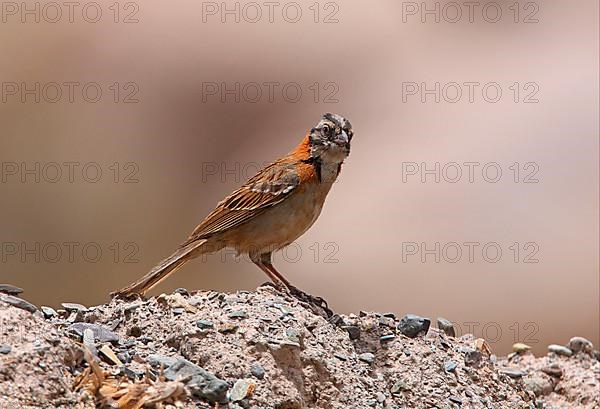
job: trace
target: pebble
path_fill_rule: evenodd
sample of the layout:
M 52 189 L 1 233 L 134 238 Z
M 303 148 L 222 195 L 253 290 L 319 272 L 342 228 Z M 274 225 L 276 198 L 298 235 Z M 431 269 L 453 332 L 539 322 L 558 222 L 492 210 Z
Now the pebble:
M 301 343 L 301 335 L 299 331 L 293 328 L 287 328 L 285 332 L 287 339 L 294 343 L 299 344 Z
M 253 363 L 250 368 L 250 373 L 258 379 L 263 379 L 265 375 L 265 370 L 261 364 L 257 363 Z
M 196 321 L 196 326 L 200 328 L 201 329 L 209 329 L 214 327 L 214 323 L 212 321 L 208 320 L 200 320 Z
M 334 353 L 334 357 L 335 357 L 343 361 L 347 361 L 347 356 L 339 353 Z
M 385 402 L 386 398 L 385 394 L 378 392 L 376 396 L 377 401 L 380 403 L 381 403 Z
M 148 363 L 154 367 L 157 367 L 168 368 L 173 365 L 177 362 L 177 358 L 172 357 L 158 354 L 149 354 L 146 359 Z
M 10 353 L 12 349 L 10 345 L 6 345 L 6 344 L 4 345 L 0 345 L 0 354 L 5 354 L 5 355 Z
M 457 362 L 451 360 L 444 362 L 444 370 L 447 372 L 454 372 L 456 369 L 458 365 Z
M 194 395 L 207 400 L 212 403 L 227 403 L 227 391 L 229 387 L 227 383 L 200 367 L 185 359 L 177 359 L 173 365 L 170 365 L 164 373 L 165 378 L 171 381 L 183 379 L 188 379 L 185 384 Z
M 185 311 L 185 309 L 181 307 L 177 307 L 172 309 L 172 313 L 175 315 L 182 315 Z
M 514 343 L 512 347 L 512 351 L 518 354 L 521 354 L 526 352 L 530 350 L 532 348 L 528 345 L 523 343 Z
M 284 316 L 291 315 L 293 315 L 293 310 L 289 307 L 286 305 L 280 304 L 276 304 L 276 307 L 281 311 Z
M 363 353 L 358 356 L 359 360 L 370 364 L 374 363 L 375 359 L 375 355 L 371 353 Z
M 9 284 L 0 284 L 0 293 L 3 293 L 16 296 L 17 295 L 21 294 L 23 291 L 23 289 Z
M 344 327 L 347 332 L 348 332 L 350 340 L 356 340 L 360 338 L 360 328 L 357 326 L 348 326 Z
M 219 327 L 218 331 L 224 334 L 229 334 L 235 332 L 239 327 L 240 326 L 230 323 L 225 323 Z
M 459 398 L 459 397 L 452 395 L 448 397 L 450 401 L 459 405 L 462 405 L 462 399 Z
M 391 389 L 391 393 L 394 394 L 398 394 L 403 391 L 408 391 L 411 389 L 409 385 L 403 380 L 399 380 L 394 383 L 394 384 Z
M 568 357 L 572 356 L 573 352 L 570 348 L 560 345 L 554 344 L 552 344 L 548 346 L 548 351 L 555 354 Z
M 98 354 L 97 348 L 96 348 L 94 340 L 94 334 L 92 330 L 93 329 L 87 328 L 83 331 L 82 337 L 82 341 L 85 347 L 95 356 L 99 355 Z
M 338 314 L 335 314 L 328 318 L 328 320 L 332 325 L 337 326 L 342 326 L 346 325 L 343 318 Z
M 178 288 L 174 290 L 174 293 L 177 293 L 182 295 L 183 296 L 189 296 L 189 293 L 187 289 L 183 288 Z
M 509 368 L 504 368 L 499 370 L 499 372 L 508 376 L 514 379 L 517 379 L 523 377 L 527 373 L 519 369 Z
M 481 362 L 483 356 L 481 352 L 476 350 L 472 348 L 467 347 L 460 351 L 464 353 L 464 361 L 466 366 L 473 367 L 478 367 Z
M 437 320 L 437 324 L 438 328 L 444 332 L 447 335 L 451 337 L 455 337 L 456 335 L 454 326 L 453 326 L 452 322 L 442 317 L 438 317 Z
M 540 370 L 550 376 L 557 378 L 561 378 L 563 374 L 563 372 L 559 365 L 555 364 L 551 365 L 543 368 Z
M 41 306 L 40 308 L 45 318 L 49 319 L 54 317 L 58 315 L 56 311 L 52 308 L 47 306 Z
M 394 339 L 395 339 L 395 335 L 391 334 L 382 336 L 379 338 L 380 342 L 388 342 Z
M 119 336 L 107 328 L 103 326 L 98 324 L 86 323 L 78 322 L 70 325 L 67 329 L 70 331 L 75 332 L 81 339 L 83 336 L 83 334 L 86 329 L 91 329 L 93 333 L 96 342 L 110 342 L 115 343 L 119 341 Z
M 87 312 L 88 308 L 81 304 L 75 303 L 61 303 L 61 305 L 66 311 L 75 312 Z
M 582 337 L 572 337 L 569 342 L 569 347 L 574 353 L 583 352 L 591 354 L 593 350 L 593 346 L 592 342 Z
M 118 366 L 122 366 L 123 364 L 109 346 L 108 344 L 104 344 L 100 349 L 99 352 L 111 363 Z
M 550 394 L 553 390 L 553 384 L 551 380 L 546 376 L 539 373 L 535 373 L 529 376 L 528 376 L 523 379 L 523 383 L 526 389 L 527 390 L 534 393 L 536 397 L 544 396 Z
M 248 318 L 248 316 L 247 312 L 243 310 L 238 310 L 240 311 L 235 311 L 228 314 L 228 318 L 233 319 L 244 319 Z
M 430 324 L 430 319 L 411 314 L 406 314 L 400 321 L 397 328 L 401 333 L 410 338 L 414 338 L 422 333 L 426 334 L 429 328 Z
M 0 293 L 0 301 L 4 302 L 13 306 L 27 311 L 33 313 L 37 311 L 37 307 L 29 302 L 17 297 L 11 295 Z
M 238 402 L 246 398 L 251 396 L 256 386 L 256 385 L 252 380 L 246 379 L 238 379 L 235 383 L 230 392 L 229 397 L 230 402 Z

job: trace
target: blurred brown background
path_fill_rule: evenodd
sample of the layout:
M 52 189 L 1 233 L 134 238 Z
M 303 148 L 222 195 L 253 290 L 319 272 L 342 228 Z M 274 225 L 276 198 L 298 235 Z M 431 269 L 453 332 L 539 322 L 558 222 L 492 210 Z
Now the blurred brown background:
M 24 296 L 35 303 L 56 306 L 64 300 L 92 305 L 106 301 L 108 292 L 132 281 L 173 250 L 216 203 L 264 164 L 290 150 L 325 111 L 337 112 L 351 119 L 356 133 L 352 152 L 317 224 L 288 251 L 275 257 L 276 264 L 297 286 L 326 298 L 338 311 L 379 310 L 450 318 L 465 332 L 490 339 L 497 353 L 506 353 L 514 341 L 528 342 L 541 354 L 548 343 L 564 343 L 577 334 L 599 343 L 599 246 L 598 1 L 569 2 L 480 2 L 472 12 L 462 3 L 421 2 L 332 2 L 228 3 L 177 1 L 165 3 L 97 3 L 101 9 L 83 2 L 71 10 L 34 2 L 3 4 L 0 32 L 1 127 L 0 280 L 25 288 Z M 194 261 L 157 288 L 154 293 L 180 288 L 230 291 L 255 288 L 267 279 L 254 265 L 225 253 Z M 475 162 L 472 183 L 465 162 Z M 470 242 L 476 243 L 472 261 L 467 254 Z M 467 83 L 476 82 L 471 102 Z M 503 173 L 493 184 L 497 169 Z

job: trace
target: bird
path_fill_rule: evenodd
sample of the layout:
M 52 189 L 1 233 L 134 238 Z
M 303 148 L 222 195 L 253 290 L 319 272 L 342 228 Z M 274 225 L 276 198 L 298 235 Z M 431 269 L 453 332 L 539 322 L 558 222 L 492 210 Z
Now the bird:
M 317 302 L 326 304 L 322 298 L 310 296 L 291 284 L 272 264 L 272 253 L 285 248 L 306 232 L 315 222 L 320 214 L 327 196 L 340 173 L 342 165 L 350 153 L 350 146 L 354 133 L 350 122 L 339 114 L 325 113 L 314 127 L 307 132 L 300 142 L 291 152 L 265 167 L 217 205 L 172 254 L 160 262 L 144 276 L 127 286 L 110 294 L 114 297 L 119 296 L 127 297 L 137 294 L 144 297 L 147 292 L 192 259 L 227 248 L 232 248 L 239 254 L 247 254 L 252 262 L 260 268 L 277 287 L 310 302 Z

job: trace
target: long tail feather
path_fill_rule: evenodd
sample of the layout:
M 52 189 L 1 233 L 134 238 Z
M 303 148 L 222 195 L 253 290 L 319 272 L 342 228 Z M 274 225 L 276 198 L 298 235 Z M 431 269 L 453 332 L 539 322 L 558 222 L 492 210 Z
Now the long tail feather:
M 198 240 L 186 244 L 179 248 L 171 255 L 160 262 L 149 272 L 144 276 L 127 286 L 119 290 L 112 292 L 110 296 L 126 296 L 134 294 L 139 294 L 143 296 L 147 292 L 152 288 L 181 267 L 192 258 L 199 255 L 195 253 L 192 257 L 192 252 L 200 248 L 207 240 Z

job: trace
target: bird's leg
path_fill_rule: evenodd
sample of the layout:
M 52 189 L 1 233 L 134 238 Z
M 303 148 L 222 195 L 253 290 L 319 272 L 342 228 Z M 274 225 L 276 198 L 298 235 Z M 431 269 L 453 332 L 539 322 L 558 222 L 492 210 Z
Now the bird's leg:
M 269 278 L 275 286 L 277 288 L 285 290 L 288 290 L 289 286 L 289 282 L 286 280 L 282 280 L 275 274 L 265 265 L 261 256 L 252 254 L 251 253 L 250 258 L 254 264 L 258 266 Z
M 279 282 L 283 283 L 287 289 L 292 295 L 300 300 L 316 305 L 325 311 L 329 317 L 334 313 L 329 309 L 326 301 L 320 297 L 311 295 L 306 293 L 294 286 L 280 273 L 274 267 L 271 260 L 271 253 L 265 253 L 260 256 L 260 261 L 263 267 L 259 266 L 261 269 L 264 267 L 263 271 L 269 270 L 271 274 L 267 273 L 271 278 L 271 275 L 275 276 Z

